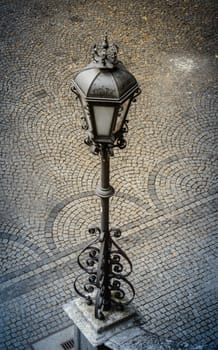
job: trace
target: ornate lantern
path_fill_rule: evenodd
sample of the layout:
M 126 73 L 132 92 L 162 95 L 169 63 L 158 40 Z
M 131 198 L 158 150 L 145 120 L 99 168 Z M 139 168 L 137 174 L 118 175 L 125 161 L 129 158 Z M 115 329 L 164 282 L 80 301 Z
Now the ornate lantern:
M 108 144 L 109 148 L 115 145 L 123 149 L 126 145 L 123 135 L 128 130 L 126 117 L 131 103 L 140 92 L 138 84 L 134 77 L 117 58 L 118 48 L 116 45 L 109 46 L 108 42 L 107 35 L 100 50 L 95 44 L 93 52 L 93 61 L 87 67 L 76 73 L 73 80 L 72 91 L 79 97 L 83 111 L 83 128 L 87 130 L 88 136 L 86 143 L 93 146 L 92 149 L 94 152 L 98 152 L 100 144 Z

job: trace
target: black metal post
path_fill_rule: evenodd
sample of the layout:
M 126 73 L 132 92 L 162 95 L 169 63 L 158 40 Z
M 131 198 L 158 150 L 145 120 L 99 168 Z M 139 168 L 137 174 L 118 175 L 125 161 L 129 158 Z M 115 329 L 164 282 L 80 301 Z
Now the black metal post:
M 108 147 L 103 145 L 101 149 L 101 180 L 100 185 L 97 186 L 96 193 L 101 199 L 101 227 L 100 240 L 101 244 L 98 264 L 96 285 L 98 289 L 96 300 L 95 309 L 95 314 L 96 318 L 102 319 L 103 315 L 102 311 L 106 311 L 110 310 L 111 306 L 111 292 L 109 287 L 110 283 L 110 279 L 112 266 L 111 261 L 111 246 L 112 244 L 109 227 L 109 201 L 110 197 L 114 194 L 114 190 L 112 186 L 110 186 L 110 158 L 109 151 Z
M 109 203 L 110 197 L 114 195 L 114 190 L 109 181 L 110 175 L 110 159 L 111 151 L 110 146 L 103 143 L 99 149 L 101 157 L 101 178 L 100 183 L 97 187 L 96 192 L 101 201 L 101 222 L 100 227 L 93 227 L 89 229 L 89 233 L 96 236 L 92 242 L 82 250 L 78 257 L 78 264 L 84 272 L 76 277 L 74 287 L 78 295 L 86 299 L 87 304 L 90 305 L 94 302 L 95 308 L 95 317 L 102 320 L 105 318 L 104 311 L 111 311 L 112 309 L 121 310 L 132 301 L 135 295 L 134 286 L 126 279 L 132 273 L 132 264 L 125 252 L 120 247 L 115 240 L 121 236 L 121 232 L 119 228 L 109 228 Z

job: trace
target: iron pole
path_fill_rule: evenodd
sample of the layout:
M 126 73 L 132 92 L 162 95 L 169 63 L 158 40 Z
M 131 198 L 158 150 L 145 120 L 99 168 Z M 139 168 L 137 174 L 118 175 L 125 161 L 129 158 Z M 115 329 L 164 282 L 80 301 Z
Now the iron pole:
M 96 193 L 101 199 L 101 227 L 100 240 L 101 244 L 98 264 L 97 277 L 97 285 L 98 291 L 96 299 L 96 306 L 95 313 L 97 318 L 103 318 L 103 314 L 102 311 L 110 310 L 111 306 L 110 278 L 112 265 L 111 264 L 111 239 L 109 225 L 109 201 L 110 197 L 114 194 L 114 190 L 112 186 L 110 186 L 110 156 L 109 152 L 108 147 L 103 145 L 101 151 L 101 178 L 100 185 L 97 186 Z

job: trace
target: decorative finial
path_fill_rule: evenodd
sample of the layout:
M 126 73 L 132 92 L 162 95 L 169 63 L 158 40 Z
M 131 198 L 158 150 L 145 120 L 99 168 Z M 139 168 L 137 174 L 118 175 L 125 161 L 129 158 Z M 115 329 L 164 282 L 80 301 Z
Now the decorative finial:
M 105 37 L 102 47 L 103 49 L 108 50 L 109 46 L 107 32 L 105 33 Z
M 106 31 L 104 40 L 101 45 L 97 44 L 94 45 L 92 54 L 93 60 L 95 64 L 98 68 L 107 69 L 113 69 L 118 62 L 117 57 L 118 50 L 118 46 L 115 44 L 109 45 L 107 33 Z

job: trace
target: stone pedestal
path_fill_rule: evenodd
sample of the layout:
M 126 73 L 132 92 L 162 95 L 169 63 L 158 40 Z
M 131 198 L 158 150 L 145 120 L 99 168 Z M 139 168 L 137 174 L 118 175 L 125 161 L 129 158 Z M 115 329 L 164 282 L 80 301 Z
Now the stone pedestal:
M 104 312 L 105 320 L 99 320 L 94 317 L 94 305 L 88 306 L 83 299 L 79 298 L 66 304 L 63 307 L 65 311 L 73 322 L 75 326 L 75 332 L 74 336 L 75 346 L 75 350 L 95 350 L 112 349 L 105 346 L 106 342 L 115 335 L 129 328 L 134 326 L 135 322 L 134 316 L 136 311 L 131 307 L 125 308 L 125 311 L 119 311 L 113 310 L 108 312 Z

